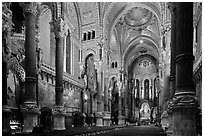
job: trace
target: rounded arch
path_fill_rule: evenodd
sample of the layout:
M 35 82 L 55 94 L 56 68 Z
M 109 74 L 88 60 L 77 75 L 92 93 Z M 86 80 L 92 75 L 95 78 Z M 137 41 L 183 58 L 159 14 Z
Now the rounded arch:
M 150 101 L 146 100 L 142 100 L 139 104 L 140 109 L 141 108 L 142 104 L 146 103 L 151 107 L 152 107 L 152 103 Z
M 53 21 L 57 19 L 59 16 L 57 10 L 58 12 L 58 9 L 57 2 L 42 2 L 41 5 L 42 7 L 42 5 L 46 5 L 51 9 L 52 13 L 52 19 Z
M 150 80 L 148 79 L 144 79 L 144 86 L 143 84 L 144 88 L 144 99 L 150 100 L 149 99 L 149 94 Z
M 118 77 L 115 75 L 111 75 L 108 80 L 109 85 L 111 81 L 118 81 Z
M 78 3 L 77 2 L 73 2 L 77 15 L 76 13 L 78 21 L 78 29 L 79 27 L 78 33 L 79 41 L 81 44 L 82 38 L 81 36 L 82 32 L 82 22 L 81 15 Z
M 38 32 L 39 38 L 39 46 L 42 51 L 43 57 L 43 62 L 47 64 L 47 65 L 51 65 L 51 56 L 52 58 L 51 51 L 52 48 L 50 47 L 52 46 L 50 41 L 51 39 L 51 28 L 50 23 L 52 20 L 52 12 L 48 5 L 42 5 L 42 9 L 40 14 L 39 17 L 39 34 Z
M 132 62 L 131 66 L 126 66 L 126 67 L 128 71 L 129 76 L 132 76 L 133 74 L 134 69 L 138 62 L 142 61 L 144 58 L 150 59 L 150 61 L 152 61 L 158 69 L 159 65 L 159 63 L 157 59 L 154 57 L 150 55 L 142 55 L 138 57 Z
M 85 59 L 81 61 L 83 61 L 84 64 L 85 62 L 87 57 L 92 54 L 94 57 L 95 57 L 96 53 L 93 49 L 89 48 L 85 50 L 83 50 L 83 59 Z M 96 60 L 95 58 L 93 59 Z
M 133 39 L 126 47 L 127 47 L 123 53 L 122 58 L 122 60 L 126 61 L 125 60 L 127 57 L 130 51 L 131 53 L 132 49 L 136 48 L 140 46 L 142 46 L 142 45 L 138 43 L 135 47 L 134 43 L 139 42 L 139 40 L 143 39 L 148 41 L 153 44 L 151 45 L 147 45 L 150 46 L 154 49 L 155 49 L 159 57 L 161 54 L 159 50 L 159 46 L 160 47 L 159 43 L 155 41 L 155 40 L 148 36 L 143 36 L 145 35 L 141 36 L 140 36 Z

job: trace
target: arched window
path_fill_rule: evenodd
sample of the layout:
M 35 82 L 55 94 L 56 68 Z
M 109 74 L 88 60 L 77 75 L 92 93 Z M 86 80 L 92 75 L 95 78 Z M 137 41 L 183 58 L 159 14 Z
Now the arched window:
M 55 49 L 51 48 L 53 45 L 50 45 L 53 43 L 50 43 L 51 39 L 50 40 L 51 32 L 50 23 L 52 18 L 52 14 L 51 11 L 48 6 L 44 5 L 43 7 L 43 11 L 41 13 L 39 21 L 39 33 L 40 31 L 39 36 L 40 36 L 39 45 L 42 51 L 43 55 L 43 62 L 46 63 L 46 64 L 51 66 L 52 62 L 52 57 L 51 53 L 53 53 L 53 51 L 50 51 Z
M 83 41 L 86 41 L 86 33 L 84 33 L 83 36 Z
M 96 38 L 95 37 L 95 30 L 92 30 L 92 39 Z
M 92 39 L 91 38 L 91 32 L 88 32 L 88 40 Z
M 115 62 L 115 68 L 117 68 L 117 62 Z
M 149 100 L 149 80 L 147 78 L 144 82 L 144 99 Z
M 154 99 L 156 96 L 156 82 L 157 78 L 155 78 L 154 81 Z
M 114 68 L 114 63 L 113 61 L 111 67 Z
M 139 80 L 137 79 L 136 79 L 136 97 L 138 100 L 140 96 L 140 92 L 139 88 L 140 88 L 139 84 Z
M 68 30 L 68 34 L 66 38 L 66 72 L 70 74 L 71 74 L 71 42 L 70 37 L 70 33 Z

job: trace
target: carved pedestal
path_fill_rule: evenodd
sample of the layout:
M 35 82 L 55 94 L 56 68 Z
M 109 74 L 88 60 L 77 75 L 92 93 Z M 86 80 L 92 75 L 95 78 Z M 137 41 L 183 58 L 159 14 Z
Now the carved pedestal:
M 125 123 L 125 117 L 120 115 L 118 117 L 118 124 L 120 125 L 124 125 Z
M 168 123 L 169 123 L 167 131 L 166 130 L 167 136 L 172 136 L 173 134 L 173 127 L 172 129 L 173 121 L 173 117 L 172 113 L 168 113 Z
M 105 112 L 103 119 L 104 124 L 103 122 L 104 126 L 110 126 L 111 122 L 111 116 L 110 112 Z
M 172 126 L 173 130 L 173 135 L 176 136 L 192 136 L 197 135 L 196 132 L 196 120 L 197 104 L 197 100 L 194 96 L 186 95 L 187 96 L 182 96 L 178 97 L 173 100 L 174 104 L 173 105 L 173 122 Z
M 96 115 L 96 126 L 103 126 L 103 113 L 101 112 L 97 112 Z
M 10 121 L 11 111 L 8 107 L 4 105 L 2 108 L 3 108 L 2 111 L 2 131 L 3 135 L 6 135 L 10 133 L 11 132 L 10 125 Z
M 54 111 L 53 112 L 53 130 L 65 130 L 65 115 L 64 111 L 62 107 L 55 107 Z
M 38 125 L 38 119 L 39 113 L 40 115 L 39 108 L 36 106 L 38 105 L 34 105 L 30 104 L 32 105 L 26 105 L 21 108 L 21 110 L 23 114 L 24 121 L 23 122 L 23 131 L 24 133 L 28 133 L 32 132 L 34 127 Z

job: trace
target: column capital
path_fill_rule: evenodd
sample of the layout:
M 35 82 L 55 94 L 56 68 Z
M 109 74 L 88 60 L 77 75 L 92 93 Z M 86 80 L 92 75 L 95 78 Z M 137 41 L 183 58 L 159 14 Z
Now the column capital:
M 53 22 L 51 23 L 53 26 L 54 27 L 53 30 L 55 32 L 56 38 L 61 38 L 67 35 L 68 35 L 68 31 L 67 31 L 69 27 L 68 26 L 64 21 L 62 18 L 59 18 L 57 19 Z
M 35 2 L 24 2 L 19 4 L 21 5 L 19 6 L 22 6 L 24 11 L 25 15 L 27 14 L 31 14 L 36 15 L 37 13 L 37 4 L 39 3 Z
M 53 115 L 64 115 L 65 114 L 65 110 L 63 106 L 55 106 L 53 109 Z

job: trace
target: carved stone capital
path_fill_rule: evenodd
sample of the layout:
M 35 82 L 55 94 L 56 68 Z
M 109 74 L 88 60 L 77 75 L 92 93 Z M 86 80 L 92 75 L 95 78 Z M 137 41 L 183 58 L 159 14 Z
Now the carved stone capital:
M 176 9 L 176 5 L 175 2 L 168 2 L 168 8 L 172 14 L 173 13 L 174 13 Z
M 23 103 L 25 104 L 21 107 L 22 113 L 23 111 L 26 115 L 26 113 L 33 114 L 40 114 L 40 111 L 38 106 L 34 103 L 35 104 L 31 103 Z
M 58 18 L 56 21 L 52 22 L 53 27 L 54 25 L 53 31 L 55 32 L 56 38 L 61 38 L 67 35 L 68 33 L 68 28 L 69 28 L 67 24 L 65 24 L 64 20 L 62 18 Z
M 104 115 L 104 113 L 102 112 L 97 112 L 96 115 L 97 118 L 101 117 L 101 119 Z
M 53 110 L 53 114 L 56 115 L 64 115 L 66 112 L 63 106 L 55 106 L 55 108 Z
M 30 14 L 37 15 L 37 2 L 24 2 L 19 4 L 23 7 L 25 15 Z
M 177 96 L 173 98 L 171 105 L 172 109 L 178 108 L 181 107 L 197 107 L 198 103 L 198 100 L 195 96 L 191 95 L 179 95 L 181 96 Z

